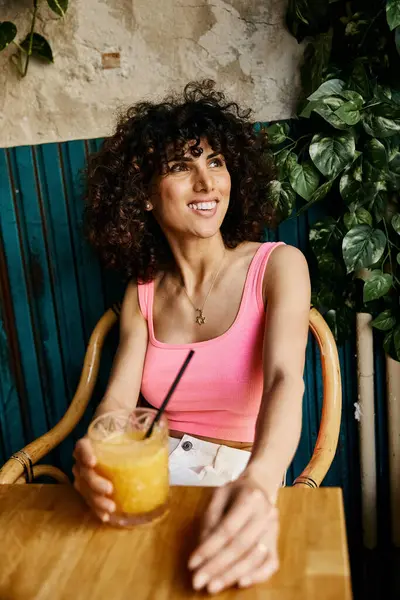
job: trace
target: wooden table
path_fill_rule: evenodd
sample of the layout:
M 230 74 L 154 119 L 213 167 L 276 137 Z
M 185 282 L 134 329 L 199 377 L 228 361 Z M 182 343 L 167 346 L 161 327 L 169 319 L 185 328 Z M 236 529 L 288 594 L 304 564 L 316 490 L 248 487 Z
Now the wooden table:
M 200 517 L 212 492 L 210 488 L 173 488 L 169 514 L 160 522 L 130 530 L 115 529 L 96 521 L 72 486 L 60 485 L 0 485 L 0 600 L 173 600 L 207 597 L 206 592 L 193 592 L 186 567 L 188 555 L 196 544 L 196 531 Z M 317 489 L 285 488 L 280 493 L 279 501 L 281 524 L 280 550 L 281 568 L 268 583 L 241 590 L 234 588 L 216 595 L 217 599 L 236 600 L 343 600 L 352 598 L 341 490 L 333 488 Z

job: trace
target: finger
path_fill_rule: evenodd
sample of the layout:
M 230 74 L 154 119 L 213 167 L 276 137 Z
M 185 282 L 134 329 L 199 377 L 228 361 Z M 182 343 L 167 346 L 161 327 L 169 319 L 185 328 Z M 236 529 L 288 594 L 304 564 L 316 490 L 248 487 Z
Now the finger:
M 238 494 L 234 501 L 230 510 L 211 534 L 199 547 L 192 556 L 189 563 L 189 568 L 193 569 L 201 565 L 212 557 L 235 536 L 251 517 L 257 503 L 261 499 L 265 502 L 264 496 L 261 491 L 254 489 L 255 490 L 242 489 Z
M 81 463 L 87 467 L 94 467 L 96 464 L 96 457 L 94 453 L 92 445 L 90 440 L 86 437 L 79 439 L 74 448 L 73 456 L 77 461 Z
M 194 585 L 198 580 L 203 581 L 221 577 L 239 564 L 242 558 L 254 550 L 255 554 L 259 558 L 259 562 L 272 547 L 277 531 L 277 525 L 274 525 L 271 521 L 264 518 L 257 518 L 250 521 L 235 535 L 233 539 L 214 556 L 209 560 L 203 563 L 197 573 L 194 579 Z M 260 556 L 260 547 L 264 548 L 264 555 Z M 270 542 L 268 547 L 266 542 L 267 536 Z M 259 541 L 264 540 L 262 545 Z M 268 532 L 265 530 L 268 526 Z
M 245 575 L 239 579 L 239 587 L 248 587 L 253 584 L 260 583 L 267 581 L 271 576 L 279 570 L 279 561 L 277 552 L 269 554 L 265 561 L 254 571 L 251 574 Z
M 113 491 L 113 486 L 111 482 L 97 474 L 92 468 L 80 467 L 79 470 L 79 478 L 84 480 L 85 482 L 95 493 L 105 495 L 110 495 Z
M 97 512 L 104 513 L 112 513 L 116 511 L 116 506 L 114 502 L 106 497 L 96 495 L 92 497 L 92 505 L 93 509 Z
M 116 506 L 114 502 L 110 499 L 102 495 L 97 494 L 93 492 L 92 488 L 82 479 L 78 479 L 77 482 L 78 490 L 84 498 L 86 502 L 94 512 L 99 515 L 103 515 L 105 513 L 112 513 L 116 511 Z
M 274 525 L 268 532 L 267 537 L 265 533 L 251 546 L 246 553 L 242 554 L 224 568 L 215 573 L 211 573 L 208 585 L 208 591 L 214 593 L 222 589 L 232 585 L 243 578 L 251 579 L 269 558 L 268 557 L 276 555 L 277 536 L 278 532 L 278 526 Z

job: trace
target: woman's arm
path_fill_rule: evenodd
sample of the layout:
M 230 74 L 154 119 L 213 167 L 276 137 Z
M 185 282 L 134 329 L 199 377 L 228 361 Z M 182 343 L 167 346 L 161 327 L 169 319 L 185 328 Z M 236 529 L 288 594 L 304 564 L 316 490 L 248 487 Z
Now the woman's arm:
M 143 367 L 147 345 L 147 324 L 139 309 L 136 284 L 130 283 L 126 291 L 121 312 L 120 323 L 120 340 L 106 392 L 96 411 L 95 417 L 116 409 L 124 409 L 131 411 L 136 406 L 140 390 Z M 74 485 L 101 520 L 109 520 L 109 514 L 115 511 L 115 503 L 109 497 L 113 492 L 112 484 L 95 472 L 96 458 L 89 438 L 85 436 L 77 442 L 73 455 L 76 461 L 72 471 L 75 477 Z
M 278 537 L 278 515 L 275 506 L 276 493 L 281 483 L 284 472 L 290 463 L 298 445 L 301 428 L 302 400 L 304 390 L 303 373 L 309 322 L 310 298 L 310 285 L 307 264 L 302 254 L 293 247 L 284 246 L 274 249 L 266 268 L 264 289 L 267 306 L 267 314 L 264 337 L 263 361 L 264 367 L 264 390 L 256 426 L 255 442 L 251 458 L 247 468 L 238 480 L 216 490 L 205 515 L 200 545 L 190 558 L 189 567 L 194 570 L 193 584 L 196 589 L 207 587 L 212 594 L 236 583 L 243 587 L 266 580 L 277 570 L 279 564 L 277 547 Z
M 95 417 L 115 409 L 121 409 L 134 410 L 139 397 L 144 363 L 148 340 L 147 323 L 140 310 L 138 299 L 137 284 L 130 282 L 126 290 L 121 310 L 120 321 L 120 338 L 118 348 L 113 362 L 113 366 L 105 393 L 95 413 Z
M 247 471 L 253 477 L 262 482 L 266 492 L 274 499 L 281 484 L 284 473 L 291 463 L 300 439 L 302 416 L 302 402 L 304 391 L 303 375 L 309 327 L 310 297 L 310 283 L 307 263 L 302 253 L 294 247 L 282 246 L 275 249 L 270 258 L 264 279 L 264 290 L 266 305 L 266 320 L 263 355 L 264 387 L 262 401 L 257 421 L 254 447 Z

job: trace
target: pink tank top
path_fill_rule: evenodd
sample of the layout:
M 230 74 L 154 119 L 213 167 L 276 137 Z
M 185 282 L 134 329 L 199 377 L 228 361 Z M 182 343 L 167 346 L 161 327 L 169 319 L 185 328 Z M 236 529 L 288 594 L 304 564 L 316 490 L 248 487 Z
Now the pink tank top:
M 140 308 L 148 323 L 149 339 L 142 378 L 141 393 L 151 406 L 159 407 L 190 349 L 195 350 L 195 354 L 168 405 L 166 412 L 170 429 L 196 435 L 234 441 L 254 442 L 255 426 L 263 391 L 263 374 L 262 357 L 265 320 L 265 310 L 262 291 L 265 268 L 271 252 L 283 242 L 262 244 L 255 254 L 249 267 L 243 291 L 240 307 L 234 322 L 226 332 L 214 339 L 190 344 L 170 344 L 159 342 L 154 336 L 153 314 L 154 282 L 138 285 L 138 295 Z

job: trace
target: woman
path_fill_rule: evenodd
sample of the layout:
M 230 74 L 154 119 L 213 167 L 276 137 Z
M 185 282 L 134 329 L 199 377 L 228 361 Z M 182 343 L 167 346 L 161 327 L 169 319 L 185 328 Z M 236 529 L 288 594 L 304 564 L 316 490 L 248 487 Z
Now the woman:
M 257 133 L 249 119 L 250 111 L 244 112 L 213 89 L 213 81 L 187 85 L 182 97 L 170 97 L 160 104 L 141 103 L 130 109 L 89 165 L 87 221 L 90 239 L 110 266 L 124 270 L 129 279 L 123 303 L 120 324 L 120 341 L 108 387 L 95 416 L 118 408 L 133 409 L 141 392 L 149 403 L 158 407 L 190 348 L 197 352 L 166 410 L 170 427 L 170 468 L 173 482 L 224 485 L 216 490 L 204 518 L 200 544 L 188 564 L 193 571 L 193 586 L 213 593 L 234 584 L 245 586 L 268 579 L 278 568 L 277 544 L 278 520 L 275 505 L 277 492 L 297 447 L 301 430 L 304 363 L 309 321 L 310 287 L 307 263 L 298 249 L 282 244 L 260 244 L 262 230 L 273 218 L 267 187 L 273 176 L 267 153 L 267 141 L 264 132 Z M 94 472 L 95 459 L 87 437 L 76 444 L 75 485 L 99 517 L 106 521 L 115 507 L 111 497 L 112 485 Z M 193 459 L 186 453 L 194 449 Z

